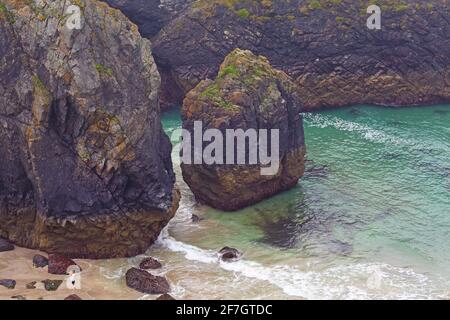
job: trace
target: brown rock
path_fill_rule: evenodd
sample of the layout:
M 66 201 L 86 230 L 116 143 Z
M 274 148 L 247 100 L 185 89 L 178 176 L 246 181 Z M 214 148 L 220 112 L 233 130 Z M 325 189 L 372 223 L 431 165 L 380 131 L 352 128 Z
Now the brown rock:
M 29 289 L 36 289 L 36 284 L 37 282 L 35 281 L 33 281 L 31 282 L 27 284 L 26 283 L 26 288 Z
M 170 285 L 164 277 L 156 276 L 151 274 L 146 271 L 137 269 L 136 268 L 132 268 L 126 272 L 126 282 L 127 286 L 133 289 L 143 293 L 152 294 L 167 294 L 170 290 Z
M 60 280 L 51 280 L 47 279 L 47 280 L 42 281 L 46 290 L 49 291 L 56 291 L 62 283 L 64 281 Z
M 48 264 L 48 273 L 58 275 L 63 275 L 67 274 L 67 270 L 69 266 L 73 265 L 77 265 L 74 261 L 62 255 L 58 254 L 51 254 L 49 255 Z
M 161 263 L 157 260 L 151 257 L 147 257 L 149 258 L 145 258 L 140 264 L 140 268 L 145 270 L 152 269 L 158 269 L 162 267 Z
M 234 248 L 226 247 L 225 247 L 219 251 L 219 255 L 222 261 L 229 262 L 237 261 L 242 255 L 242 253 L 238 250 Z
M 63 300 L 82 300 L 82 298 L 81 298 L 77 295 L 75 294 L 73 294 L 68 296 Z

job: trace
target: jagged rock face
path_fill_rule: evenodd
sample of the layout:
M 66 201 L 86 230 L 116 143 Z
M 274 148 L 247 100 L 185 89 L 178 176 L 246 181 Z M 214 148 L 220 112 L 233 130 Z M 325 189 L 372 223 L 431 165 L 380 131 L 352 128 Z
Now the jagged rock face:
M 119 9 L 126 15 L 128 16 L 130 20 L 137 24 L 142 35 L 147 38 L 151 38 L 157 34 L 164 26 L 190 6 L 195 0 L 101 0 L 108 3 L 111 7 Z
M 174 98 L 171 103 L 177 103 L 176 98 L 182 95 L 173 92 L 187 92 L 205 78 L 214 76 L 223 58 L 235 48 L 248 49 L 269 59 L 272 65 L 284 71 L 294 78 L 302 94 L 305 110 L 359 104 L 374 104 L 396 106 L 439 103 L 450 101 L 450 88 L 447 84 L 450 80 L 450 60 L 449 49 L 450 27 L 447 21 L 450 11 L 447 0 L 414 1 L 381 0 L 376 2 L 382 8 L 382 30 L 369 30 L 366 25 L 369 14 L 366 15 L 367 1 L 342 0 L 294 0 L 264 1 L 240 0 L 233 1 L 217 0 L 198 0 L 188 9 L 165 26 L 153 40 L 156 63 L 166 66 L 161 68 L 163 83 L 171 81 L 171 85 L 163 87 L 163 96 Z
M 161 30 L 164 27 L 174 19 L 188 10 L 195 0 L 102 0 L 108 3 L 113 7 L 119 9 L 130 18 L 133 22 L 137 24 L 142 35 L 147 38 L 152 40 Z M 160 101 L 163 108 L 167 109 L 173 106 L 174 102 L 181 102 L 184 97 L 184 92 L 180 89 L 176 82 L 176 77 L 171 77 L 170 72 L 171 68 L 168 60 L 167 62 L 162 56 L 158 62 L 158 68 L 162 74 L 167 75 L 162 79 L 162 89 L 160 95 Z
M 153 59 L 149 41 L 141 37 L 136 27 L 119 11 L 95 0 L 82 0 L 75 2 L 82 8 L 82 28 L 71 30 L 66 27 L 66 8 L 70 3 L 63 1 L 37 1 L 1 0 L 0 6 L 0 128 L 0 235 L 19 245 L 55 253 L 63 253 L 74 258 L 99 258 L 131 256 L 144 252 L 175 213 L 180 195 L 174 190 L 174 176 L 170 155 L 172 146 L 161 128 L 158 96 L 160 77 Z
M 203 134 L 208 129 L 218 129 L 222 133 L 223 141 L 227 140 L 227 129 L 242 129 L 245 133 L 250 129 L 260 130 L 264 129 L 268 130 L 268 137 L 274 130 L 279 130 L 279 163 L 278 170 L 269 175 L 262 174 L 261 168 L 266 167 L 259 158 L 257 164 L 250 164 L 250 149 L 249 140 L 241 147 L 245 152 L 245 164 L 230 163 L 220 164 L 196 164 L 182 163 L 183 177 L 199 201 L 222 210 L 233 211 L 258 202 L 277 193 L 294 187 L 304 172 L 305 145 L 304 141 L 303 120 L 300 114 L 301 108 L 301 101 L 295 85 L 288 75 L 271 67 L 267 59 L 261 56 L 256 56 L 250 52 L 236 49 L 226 57 L 215 80 L 204 80 L 187 95 L 182 108 L 183 128 L 191 133 L 191 151 L 195 149 L 195 122 L 202 122 Z M 268 151 L 272 154 L 277 146 L 275 141 L 268 143 Z M 234 146 L 225 144 L 223 154 L 227 154 L 229 148 Z M 206 141 L 203 145 L 204 151 L 210 143 Z M 258 152 L 262 145 L 258 144 Z

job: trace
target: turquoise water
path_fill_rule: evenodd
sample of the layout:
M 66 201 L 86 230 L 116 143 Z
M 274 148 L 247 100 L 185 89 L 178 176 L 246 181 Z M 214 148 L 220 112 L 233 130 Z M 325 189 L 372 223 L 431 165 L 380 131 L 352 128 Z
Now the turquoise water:
M 200 215 L 206 218 L 200 228 L 194 228 L 185 221 L 174 222 L 169 230 L 173 240 L 190 247 L 176 248 L 175 244 L 167 247 L 187 255 L 191 249 L 212 251 L 224 245 L 235 246 L 245 252 L 244 259 L 249 264 L 225 267 L 229 271 L 270 283 L 274 288 L 270 297 L 276 296 L 279 289 L 288 296 L 310 298 L 425 298 L 448 297 L 450 289 L 450 179 L 450 106 L 440 106 L 397 109 L 365 106 L 305 114 L 305 132 L 308 155 L 307 172 L 295 189 L 236 213 L 228 213 L 197 206 L 185 186 L 181 210 Z M 179 112 L 173 111 L 164 115 L 162 123 L 169 134 L 181 126 Z

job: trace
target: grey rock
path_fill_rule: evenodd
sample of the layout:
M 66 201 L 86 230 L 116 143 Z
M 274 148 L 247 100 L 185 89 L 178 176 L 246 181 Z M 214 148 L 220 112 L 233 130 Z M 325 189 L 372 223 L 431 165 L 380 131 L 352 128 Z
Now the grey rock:
M 0 237 L 0 252 L 10 251 L 14 250 L 14 245 L 7 241 L 8 240 L 2 239 Z
M 8 289 L 14 289 L 16 285 L 16 281 L 11 279 L 1 279 L 0 282 L 0 286 L 3 286 L 7 288 Z
M 174 189 L 175 178 L 171 161 L 171 145 L 161 126 L 158 93 L 160 85 L 160 76 L 152 56 L 150 41 L 142 38 L 136 27 L 119 11 L 95 0 L 82 0 L 82 30 L 69 30 L 61 20 L 63 13 L 70 3 L 65 1 L 41 1 L 33 11 L 25 1 L 5 0 L 5 11 L 15 19 L 0 19 L 0 60 L 9 62 L 0 64 L 0 161 L 3 165 L 0 169 L 0 235 L 19 245 L 53 253 L 61 253 L 73 258 L 97 258 L 128 257 L 143 253 L 157 238 L 160 232 L 174 215 L 178 205 L 179 195 Z

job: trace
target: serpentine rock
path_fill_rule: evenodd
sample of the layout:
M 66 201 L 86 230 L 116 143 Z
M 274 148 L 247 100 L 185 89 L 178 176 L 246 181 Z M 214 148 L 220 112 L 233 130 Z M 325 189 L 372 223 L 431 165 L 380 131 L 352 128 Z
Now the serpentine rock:
M 18 245 L 42 250 L 51 253 L 60 253 L 73 258 L 103 258 L 133 256 L 145 252 L 173 216 L 178 206 L 179 194 L 174 188 L 175 179 L 171 161 L 171 143 L 161 128 L 158 94 L 160 86 L 160 77 L 153 59 L 149 40 L 141 38 L 136 26 L 119 11 L 102 2 L 94 0 L 79 0 L 75 2 L 81 12 L 81 28 L 69 28 L 67 24 L 71 14 L 67 9 L 71 2 L 43 0 L 28 1 L 16 0 L 0 0 L 0 155 L 0 236 Z

